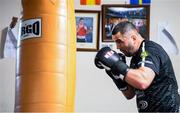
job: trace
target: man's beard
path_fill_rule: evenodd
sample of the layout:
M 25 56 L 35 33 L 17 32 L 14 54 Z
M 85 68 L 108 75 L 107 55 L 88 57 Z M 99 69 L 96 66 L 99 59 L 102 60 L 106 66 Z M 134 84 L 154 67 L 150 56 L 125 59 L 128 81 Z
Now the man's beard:
M 124 51 L 125 56 L 129 57 L 133 56 L 134 52 L 133 53 L 134 47 L 134 46 L 130 44 L 129 45 L 127 49 L 127 50 Z

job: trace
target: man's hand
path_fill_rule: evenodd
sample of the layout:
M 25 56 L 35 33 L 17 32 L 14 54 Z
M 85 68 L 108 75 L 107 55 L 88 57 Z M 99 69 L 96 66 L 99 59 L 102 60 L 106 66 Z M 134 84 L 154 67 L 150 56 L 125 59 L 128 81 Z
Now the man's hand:
M 123 57 L 114 51 L 112 50 L 108 47 L 103 47 L 105 48 L 100 49 L 96 55 L 95 60 L 95 64 L 98 68 L 103 69 L 105 69 L 109 71 L 110 71 L 110 69 L 113 74 L 114 75 L 118 76 L 123 80 L 129 69 L 129 68 L 125 62 L 124 64 Z
M 113 73 L 111 71 L 105 70 L 107 74 L 111 77 L 113 81 L 116 85 L 119 90 L 123 91 L 127 90 L 127 83 L 124 81 L 123 81 L 115 75 L 113 75 Z

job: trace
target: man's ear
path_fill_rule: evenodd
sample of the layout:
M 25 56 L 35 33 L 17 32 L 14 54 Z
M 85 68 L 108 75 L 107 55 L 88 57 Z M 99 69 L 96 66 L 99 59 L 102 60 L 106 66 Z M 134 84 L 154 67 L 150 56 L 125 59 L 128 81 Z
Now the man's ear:
M 132 34 L 131 37 L 132 42 L 136 45 L 137 41 L 136 42 L 137 38 L 135 37 L 138 37 L 134 34 Z
M 136 35 L 132 34 L 134 35 L 131 35 L 132 40 L 135 41 L 136 39 Z

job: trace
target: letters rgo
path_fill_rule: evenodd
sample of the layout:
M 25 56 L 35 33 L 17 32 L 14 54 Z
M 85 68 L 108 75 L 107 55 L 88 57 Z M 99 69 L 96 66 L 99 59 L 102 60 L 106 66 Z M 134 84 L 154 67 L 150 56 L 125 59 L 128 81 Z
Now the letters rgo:
M 23 35 L 27 34 L 32 33 L 36 35 L 40 34 L 39 33 L 39 21 L 37 21 L 31 25 L 26 25 L 25 23 L 25 26 L 21 28 L 21 35 Z
M 29 19 L 31 20 L 26 20 L 22 22 L 21 31 L 21 40 L 29 38 L 37 37 L 41 37 L 41 19 Z

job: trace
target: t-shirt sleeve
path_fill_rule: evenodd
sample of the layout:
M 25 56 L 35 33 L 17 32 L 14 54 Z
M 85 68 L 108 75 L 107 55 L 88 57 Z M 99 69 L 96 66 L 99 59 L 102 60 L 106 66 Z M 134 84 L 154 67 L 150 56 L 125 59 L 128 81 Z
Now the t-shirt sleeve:
M 143 66 L 151 68 L 156 74 L 159 74 L 160 60 L 158 56 L 153 53 L 153 51 L 148 50 L 143 52 L 142 51 L 140 58 L 141 58 L 139 62 L 138 63 L 138 67 L 142 67 Z

